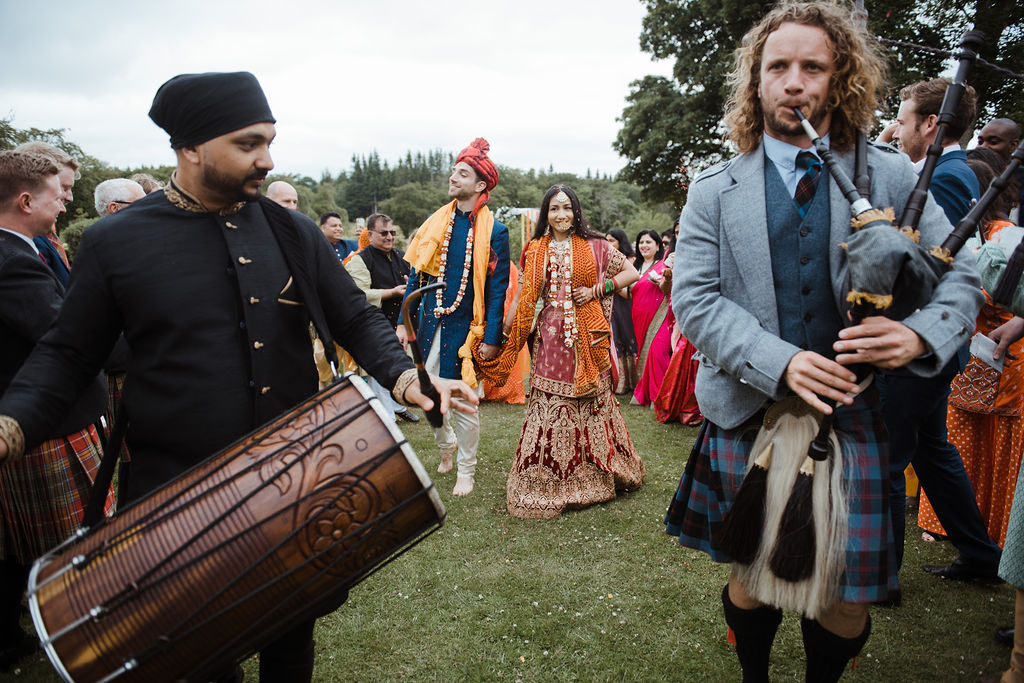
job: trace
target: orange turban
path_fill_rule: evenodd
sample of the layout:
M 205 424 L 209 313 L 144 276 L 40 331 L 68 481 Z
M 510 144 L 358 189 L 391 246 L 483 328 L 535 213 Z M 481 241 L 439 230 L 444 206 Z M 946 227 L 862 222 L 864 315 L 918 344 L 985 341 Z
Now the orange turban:
M 499 183 L 499 174 L 495 165 L 487 155 L 489 151 L 489 142 L 483 138 L 477 138 L 459 153 L 455 163 L 464 162 L 471 166 L 485 183 L 485 189 L 479 197 L 471 215 L 471 219 L 475 219 L 477 212 L 489 200 L 489 192 Z

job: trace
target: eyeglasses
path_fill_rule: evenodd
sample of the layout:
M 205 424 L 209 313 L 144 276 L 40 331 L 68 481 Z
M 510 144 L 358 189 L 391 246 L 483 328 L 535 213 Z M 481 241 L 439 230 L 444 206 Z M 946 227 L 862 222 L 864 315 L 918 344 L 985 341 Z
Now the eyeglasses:
M 113 203 L 124 205 L 129 205 L 134 202 L 130 201 L 118 200 L 112 200 L 112 204 Z
M 377 233 L 383 236 L 394 236 L 397 234 L 396 230 L 378 230 Z

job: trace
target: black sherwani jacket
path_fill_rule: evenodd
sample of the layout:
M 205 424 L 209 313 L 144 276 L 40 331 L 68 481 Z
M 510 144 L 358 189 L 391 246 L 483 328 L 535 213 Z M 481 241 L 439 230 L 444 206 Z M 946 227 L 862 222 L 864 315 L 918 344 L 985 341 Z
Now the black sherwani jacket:
M 133 457 L 128 493 L 133 498 L 162 484 L 315 392 L 318 385 L 308 329 L 310 319 L 262 208 L 254 201 L 211 214 L 174 186 L 152 194 L 87 229 L 76 257 L 70 285 L 62 312 L 0 401 L 0 413 L 17 419 L 25 434 L 27 447 L 37 442 L 76 393 L 95 375 L 123 329 L 130 351 L 123 407 L 129 421 L 127 441 Z M 292 211 L 306 266 L 312 274 L 331 334 L 384 387 L 392 387 L 400 374 L 412 365 L 380 310 L 368 304 L 313 221 Z

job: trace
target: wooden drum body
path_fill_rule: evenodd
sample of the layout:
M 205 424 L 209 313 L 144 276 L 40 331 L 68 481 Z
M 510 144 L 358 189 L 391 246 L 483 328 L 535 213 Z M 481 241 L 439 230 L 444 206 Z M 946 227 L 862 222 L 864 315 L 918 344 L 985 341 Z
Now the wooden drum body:
M 357 377 L 350 375 L 126 509 L 41 558 L 32 569 L 29 585 L 30 610 L 45 651 L 64 680 L 80 682 L 192 680 L 205 682 L 229 669 L 233 662 L 262 647 L 299 622 L 333 610 L 347 597 L 347 589 L 395 554 L 442 525 L 447 514 L 428 476 L 399 430 L 384 416 L 371 390 Z

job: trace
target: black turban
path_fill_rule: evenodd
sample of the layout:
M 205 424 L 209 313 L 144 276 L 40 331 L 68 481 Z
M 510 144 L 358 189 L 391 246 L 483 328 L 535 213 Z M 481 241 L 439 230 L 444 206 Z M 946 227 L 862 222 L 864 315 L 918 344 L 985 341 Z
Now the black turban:
M 171 148 L 177 149 L 200 144 L 214 138 L 256 123 L 275 121 L 263 91 L 255 76 L 248 72 L 183 74 L 174 77 L 163 84 L 155 95 L 149 114 L 150 118 L 170 135 Z

